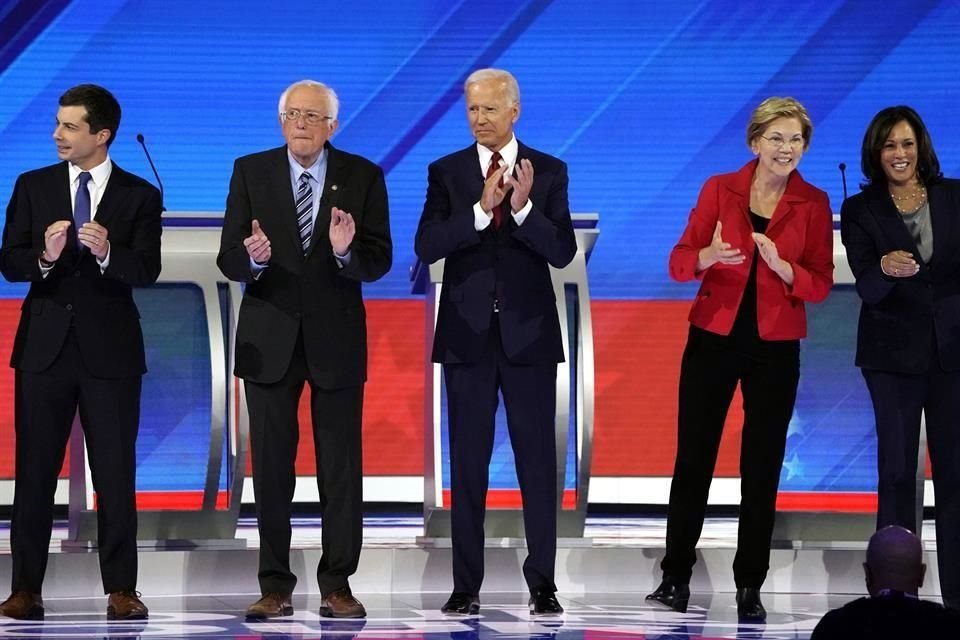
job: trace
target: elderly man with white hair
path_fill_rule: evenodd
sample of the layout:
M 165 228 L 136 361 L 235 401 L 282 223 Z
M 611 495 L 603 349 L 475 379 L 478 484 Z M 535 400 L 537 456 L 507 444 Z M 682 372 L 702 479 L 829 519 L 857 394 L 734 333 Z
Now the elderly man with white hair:
M 317 573 L 322 598 L 320 616 L 357 619 L 366 615 L 363 605 L 352 595 L 348 580 L 358 567 L 362 538 L 362 490 L 361 415 L 367 359 L 366 330 L 361 283 L 378 280 L 391 268 L 392 254 L 386 189 L 382 169 L 368 160 L 333 147 L 328 141 L 338 127 L 338 98 L 332 89 L 321 83 L 305 79 L 288 87 L 280 97 L 278 119 L 286 145 L 237 159 L 231 178 L 217 263 L 227 278 L 246 284 L 236 332 L 235 375 L 243 379 L 249 413 L 254 488 L 260 537 L 259 580 L 262 598 L 248 607 L 247 618 L 260 619 L 293 614 L 291 595 L 298 579 L 290 569 L 291 505 L 295 487 L 295 461 L 299 436 L 298 407 L 303 388 L 308 384 L 322 523 L 322 554 Z

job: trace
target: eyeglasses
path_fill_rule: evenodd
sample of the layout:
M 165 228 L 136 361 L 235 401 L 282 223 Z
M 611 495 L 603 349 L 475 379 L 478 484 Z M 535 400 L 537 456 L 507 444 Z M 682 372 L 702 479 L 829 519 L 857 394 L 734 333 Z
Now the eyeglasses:
M 315 126 L 325 121 L 332 121 L 333 117 L 313 111 L 302 111 L 298 109 L 291 109 L 280 113 L 281 118 L 284 122 L 291 121 L 295 122 L 302 117 L 306 125 Z
M 787 141 L 777 133 L 769 137 L 761 135 L 759 136 L 777 148 L 783 148 L 784 146 L 788 146 L 792 148 L 802 148 L 805 142 L 803 136 L 796 136 Z

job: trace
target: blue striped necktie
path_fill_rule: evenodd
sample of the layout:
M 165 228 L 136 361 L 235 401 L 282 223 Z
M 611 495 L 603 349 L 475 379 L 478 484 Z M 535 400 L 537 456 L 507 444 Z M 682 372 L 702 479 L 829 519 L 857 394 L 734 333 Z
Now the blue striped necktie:
M 311 184 L 312 175 L 308 172 L 303 172 L 300 176 L 297 195 L 296 204 L 299 234 L 304 255 L 308 251 L 310 244 L 313 227 L 312 211 L 313 207 L 313 190 Z

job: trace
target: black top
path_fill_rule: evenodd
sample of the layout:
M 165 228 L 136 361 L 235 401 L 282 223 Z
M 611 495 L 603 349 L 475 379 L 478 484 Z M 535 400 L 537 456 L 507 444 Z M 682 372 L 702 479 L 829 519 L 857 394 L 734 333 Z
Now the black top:
M 960 637 L 960 612 L 945 608 L 939 604 L 894 593 L 886 596 L 860 598 L 828 613 L 821 619 L 811 635 L 811 640 L 849 640 L 866 639 L 875 640 L 916 638 L 925 640 L 954 639 Z
M 759 337 L 757 303 L 757 268 L 760 260 L 759 251 L 754 251 L 750 271 L 741 302 L 731 331 L 728 336 L 719 335 L 691 325 L 691 337 L 695 336 L 703 344 L 731 350 L 754 359 L 767 362 L 785 359 L 796 358 L 799 351 L 799 340 L 764 340 Z M 765 233 L 770 220 L 750 210 L 750 216 L 754 231 L 758 233 Z

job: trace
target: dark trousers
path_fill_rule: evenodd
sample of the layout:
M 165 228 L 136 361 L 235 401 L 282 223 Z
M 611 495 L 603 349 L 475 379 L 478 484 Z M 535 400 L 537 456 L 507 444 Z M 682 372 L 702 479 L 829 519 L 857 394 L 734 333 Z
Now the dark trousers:
M 741 387 L 744 415 L 740 461 L 741 496 L 737 551 L 733 565 L 736 587 L 760 588 L 769 568 L 770 545 L 774 523 L 776 498 L 788 427 L 793 411 L 799 377 L 799 361 L 796 355 L 773 362 L 756 360 L 730 350 L 702 344 L 691 336 L 682 358 L 679 388 L 678 447 L 669 500 L 666 553 L 661 565 L 664 575 L 681 582 L 689 582 L 696 559 L 695 548 L 701 534 L 710 486 L 726 416 L 738 382 Z
M 312 422 L 322 525 L 322 554 L 317 571 L 319 587 L 323 596 L 348 585 L 348 577 L 357 571 L 362 543 L 362 461 L 361 440 L 363 385 L 339 389 L 322 389 L 310 381 L 301 337 L 296 346 L 290 367 L 278 383 L 262 384 L 246 381 L 245 386 L 249 414 L 254 489 L 261 546 L 258 577 L 262 593 L 292 593 L 298 579 L 290 570 L 291 513 L 295 486 L 295 461 L 299 437 L 298 406 L 305 383 L 310 385 Z
M 877 526 L 898 525 L 914 531 L 916 514 L 916 481 L 921 413 L 925 413 L 928 448 L 932 464 L 936 506 L 936 532 L 941 593 L 946 601 L 960 604 L 960 372 L 945 372 L 935 363 L 927 375 L 914 375 L 863 369 L 863 373 L 874 406 L 878 444 L 878 503 Z
M 74 417 L 78 408 L 97 498 L 98 544 L 100 568 L 105 593 L 136 589 L 138 566 L 136 539 L 137 519 L 135 492 L 136 458 L 135 446 L 139 424 L 141 377 L 106 379 L 93 377 L 86 370 L 72 329 L 52 367 L 41 373 L 15 371 L 16 482 L 11 527 L 12 569 L 12 589 L 41 593 L 52 527 L 54 495 Z
M 558 498 L 555 429 L 556 401 L 556 362 L 521 365 L 511 363 L 502 351 L 499 332 L 496 328 L 491 332 L 489 345 L 480 361 L 466 364 L 444 364 L 448 410 L 451 480 L 451 505 L 454 591 L 477 595 L 480 590 L 484 574 L 484 523 L 490 464 L 494 442 L 498 389 L 502 391 L 523 505 L 523 515 L 528 554 L 523 565 L 523 574 L 530 590 L 557 591 L 554 581 Z

